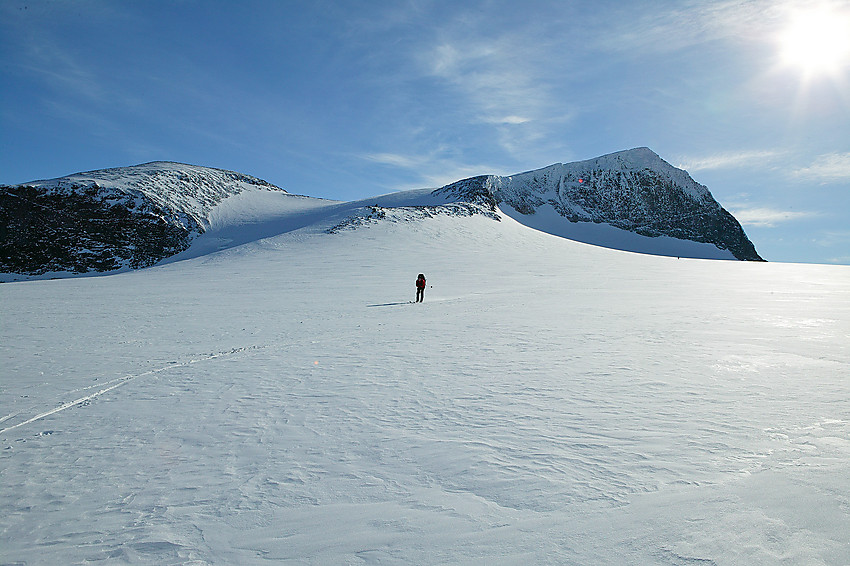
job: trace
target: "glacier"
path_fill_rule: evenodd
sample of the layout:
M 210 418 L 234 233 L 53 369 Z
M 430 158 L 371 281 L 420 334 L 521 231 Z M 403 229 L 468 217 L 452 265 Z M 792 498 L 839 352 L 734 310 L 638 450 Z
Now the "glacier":
M 646 255 L 599 247 L 547 234 L 479 203 L 447 213 L 431 190 L 347 204 L 260 191 L 279 200 L 280 209 L 264 217 L 249 193 L 225 206 L 178 260 L 109 276 L 4 283 L 0 293 L 0 563 L 51 564 L 589 564 L 848 564 L 850 551 L 850 268 L 837 266 L 706 260 Z M 429 277 L 424 304 L 412 304 L 416 273 Z

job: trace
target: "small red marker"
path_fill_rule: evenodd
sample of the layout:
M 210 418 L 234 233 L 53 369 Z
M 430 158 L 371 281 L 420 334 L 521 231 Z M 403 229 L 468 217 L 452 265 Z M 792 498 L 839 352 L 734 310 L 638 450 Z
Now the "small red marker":
M 579 183 L 583 183 L 584 181 L 584 180 L 580 178 L 578 181 Z

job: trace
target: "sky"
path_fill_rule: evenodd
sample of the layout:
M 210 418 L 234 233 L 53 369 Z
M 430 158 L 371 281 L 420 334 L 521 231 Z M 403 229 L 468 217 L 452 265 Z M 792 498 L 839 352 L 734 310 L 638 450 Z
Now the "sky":
M 1 0 L 0 5 L 0 184 L 14 184 L 92 170 L 163 160 L 228 169 L 261 178 L 293 193 L 340 200 L 353 200 L 401 190 L 439 186 L 477 174 L 507 175 L 645 145 L 707 187 L 718 201 L 738 219 L 762 256 L 769 261 L 850 264 L 850 0 L 692 0 L 432 1 L 428 0 L 196 1 Z

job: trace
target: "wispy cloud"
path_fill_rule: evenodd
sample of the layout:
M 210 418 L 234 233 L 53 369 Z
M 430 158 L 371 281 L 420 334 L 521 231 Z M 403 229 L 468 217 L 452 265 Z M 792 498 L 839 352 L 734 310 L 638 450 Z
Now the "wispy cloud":
M 850 181 L 850 153 L 831 153 L 817 157 L 810 166 L 798 169 L 791 173 L 796 177 L 813 177 L 825 181 Z
M 850 243 L 850 230 L 825 230 L 821 232 L 819 237 L 816 242 L 820 245 L 826 247 Z
M 530 119 L 522 116 L 508 115 L 510 116 L 497 117 L 493 117 L 485 118 L 484 121 L 491 124 L 511 124 L 515 125 L 519 124 L 523 124 L 531 121 Z
M 573 64 L 562 35 L 552 28 L 548 34 L 542 29 L 518 22 L 508 27 L 492 14 L 482 19 L 473 9 L 468 14 L 443 23 L 430 40 L 421 44 L 415 56 L 416 66 L 426 80 L 446 97 L 453 112 L 463 123 L 457 125 L 481 132 L 488 143 L 494 144 L 512 158 L 520 160 L 540 152 L 542 147 L 550 145 L 564 125 L 574 119 L 576 112 L 568 87 L 563 86 L 561 78 Z
M 820 232 L 814 242 L 821 248 L 832 249 L 837 255 L 825 258 L 826 263 L 841 264 L 846 264 L 850 265 L 850 257 L 847 253 L 850 248 L 850 230 L 828 230 Z
M 612 21 L 607 24 L 614 27 L 604 37 L 604 43 L 599 46 L 607 50 L 641 54 L 677 51 L 689 47 L 723 39 L 746 40 L 758 39 L 768 34 L 782 16 L 782 6 L 774 0 L 723 0 L 719 1 L 690 1 L 668 9 L 635 11 L 620 11 L 611 14 Z
M 108 100 L 108 94 L 103 87 L 95 69 L 80 62 L 64 48 L 54 45 L 49 38 L 44 38 L 36 45 L 30 46 L 27 53 L 26 61 L 19 63 L 20 69 L 40 78 L 42 83 L 54 91 L 61 92 L 65 97 L 73 95 L 99 104 Z
M 779 224 L 797 220 L 819 216 L 820 213 L 804 211 L 790 211 L 767 207 L 753 207 L 749 208 L 736 208 L 731 212 L 741 224 L 758 227 L 767 227 L 772 228 Z
M 785 151 L 773 150 L 755 150 L 751 151 L 728 152 L 696 157 L 679 157 L 676 166 L 691 172 L 706 170 L 739 168 L 754 165 L 764 165 L 789 154 Z M 850 153 L 832 153 L 819 156 L 808 166 L 793 170 L 789 173 L 794 177 L 811 177 L 824 181 L 833 181 L 850 180 Z
M 509 174 L 491 165 L 472 165 L 459 162 L 456 158 L 449 156 L 442 150 L 423 154 L 373 153 L 359 155 L 361 159 L 409 171 L 421 180 L 419 185 L 408 187 L 396 187 L 397 191 L 407 188 L 439 187 L 469 177 L 485 174 Z
M 432 156 L 414 156 L 391 153 L 371 153 L 360 155 L 364 159 L 376 163 L 407 169 L 413 169 L 421 166 L 431 160 Z
M 783 152 L 770 150 L 753 150 L 751 151 L 728 152 L 699 157 L 684 157 L 680 158 L 677 167 L 692 172 L 705 170 L 739 168 L 756 164 L 763 164 L 776 158 L 783 154 Z
M 492 124 L 515 125 L 528 123 L 536 118 L 547 104 L 546 88 L 526 62 L 534 57 L 528 53 L 529 48 L 518 45 L 516 40 L 507 35 L 496 38 L 474 37 L 447 33 L 445 39 L 422 54 L 422 60 L 431 75 L 443 81 L 460 93 L 480 122 Z

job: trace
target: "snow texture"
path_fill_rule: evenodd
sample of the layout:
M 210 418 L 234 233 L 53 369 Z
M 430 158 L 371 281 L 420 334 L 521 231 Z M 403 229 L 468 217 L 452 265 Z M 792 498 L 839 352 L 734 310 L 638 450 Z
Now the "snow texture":
M 293 212 L 276 220 L 286 233 L 156 267 L 118 275 L 0 284 L 0 564 L 475 564 L 844 565 L 850 563 L 850 276 L 848 267 L 682 259 L 636 254 L 586 245 L 531 229 L 505 215 L 409 213 L 392 205 L 439 206 L 438 197 L 426 191 L 350 204 L 287 199 Z M 223 239 L 246 240 L 273 228 L 261 222 L 242 225 L 223 220 L 195 241 L 211 249 Z M 356 211 L 364 219 L 389 209 L 396 221 L 364 221 L 354 229 L 333 229 Z M 428 277 L 424 304 L 411 304 L 417 272 Z

